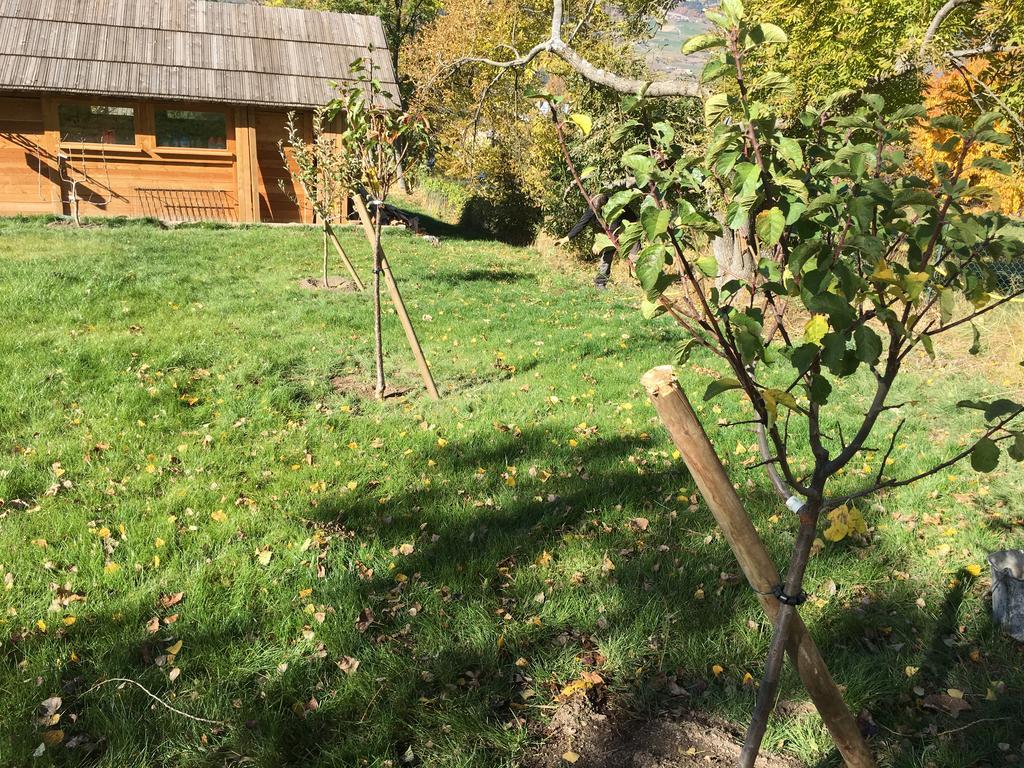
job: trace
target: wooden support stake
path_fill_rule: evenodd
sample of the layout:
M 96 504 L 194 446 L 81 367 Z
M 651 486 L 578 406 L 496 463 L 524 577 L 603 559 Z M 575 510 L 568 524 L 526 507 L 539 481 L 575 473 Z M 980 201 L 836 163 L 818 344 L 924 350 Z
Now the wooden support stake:
M 681 454 L 702 495 L 737 559 L 744 574 L 769 617 L 774 620 L 782 605 L 770 592 L 780 581 L 778 572 L 692 408 L 676 379 L 671 365 L 650 369 L 641 379 L 663 423 Z M 787 651 L 803 683 L 845 762 L 851 768 L 874 768 L 875 763 L 854 717 L 846 705 L 817 647 L 797 614 L 792 621 Z
M 431 372 L 425 358 L 387 258 L 382 249 L 382 268 L 389 293 L 405 332 L 408 342 L 416 360 L 420 373 L 429 396 L 436 401 L 440 398 Z M 353 203 L 361 222 L 366 236 L 372 247 L 374 240 L 374 227 L 365 203 L 360 194 L 353 194 Z
M 345 267 L 346 267 L 356 286 L 358 291 L 364 291 L 365 287 L 349 258 L 343 248 L 336 234 L 330 224 L 326 223 L 325 225 L 328 235 Z

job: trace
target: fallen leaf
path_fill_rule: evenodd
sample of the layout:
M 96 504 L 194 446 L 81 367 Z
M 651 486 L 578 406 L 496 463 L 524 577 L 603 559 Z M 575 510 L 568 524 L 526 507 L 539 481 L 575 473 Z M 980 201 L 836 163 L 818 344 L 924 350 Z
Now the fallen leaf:
M 180 668 L 174 667 L 169 671 L 169 679 L 172 683 L 177 679 L 181 672 Z
M 40 707 L 44 712 L 46 716 L 51 716 L 57 712 L 62 705 L 62 698 L 58 696 L 54 696 L 46 699 L 41 702 Z
M 962 692 L 960 697 L 956 697 L 941 693 L 931 694 L 922 699 L 922 705 L 927 708 L 935 710 L 941 710 L 947 712 L 952 718 L 957 718 L 962 711 L 970 711 L 972 708 L 968 702 L 962 698 Z
M 166 653 L 169 655 L 173 655 L 175 656 L 180 653 L 183 645 L 183 641 L 179 640 L 178 641 L 168 648 L 167 647 Z
M 59 729 L 45 731 L 42 735 L 43 742 L 47 747 L 52 748 L 63 742 L 65 734 L 63 730 Z
M 566 763 L 575 764 L 580 759 L 580 755 L 572 750 L 570 750 L 563 753 L 562 758 Z
M 344 656 L 337 661 L 337 665 L 340 670 L 346 674 L 351 675 L 358 669 L 360 662 L 355 658 L 348 656 Z
M 414 553 L 415 549 L 414 545 L 409 543 L 404 543 L 399 548 L 399 554 L 406 556 L 410 555 Z
M 179 592 L 173 594 L 160 596 L 159 605 L 164 608 L 169 608 L 181 602 L 184 596 L 184 592 Z
M 273 554 L 271 550 L 263 550 L 258 553 L 257 559 L 260 565 L 264 566 L 268 566 L 271 561 Z

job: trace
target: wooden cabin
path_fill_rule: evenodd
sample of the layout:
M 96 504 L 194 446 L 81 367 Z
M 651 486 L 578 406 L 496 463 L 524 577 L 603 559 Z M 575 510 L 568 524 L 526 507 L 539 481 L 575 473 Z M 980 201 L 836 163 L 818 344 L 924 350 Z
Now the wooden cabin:
M 314 215 L 293 183 L 278 149 L 290 110 L 307 138 L 311 138 L 313 109 L 330 101 L 337 92 L 331 82 L 351 81 L 354 60 L 372 61 L 374 74 L 397 104 L 398 90 L 383 28 L 377 17 L 199 0 L 0 0 L 0 214 L 72 214 L 75 201 L 82 216 L 154 217 L 170 221 L 311 222 Z

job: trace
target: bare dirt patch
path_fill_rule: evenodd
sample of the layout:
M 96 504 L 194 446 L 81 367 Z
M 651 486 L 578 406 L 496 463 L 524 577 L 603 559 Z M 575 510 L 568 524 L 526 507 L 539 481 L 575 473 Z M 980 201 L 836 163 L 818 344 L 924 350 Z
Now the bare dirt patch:
M 351 292 L 357 291 L 355 285 L 350 281 L 339 276 L 328 276 L 329 287 L 325 287 L 322 278 L 304 278 L 298 281 L 298 286 L 302 289 L 312 291 Z
M 741 729 L 699 712 L 685 712 L 677 716 L 664 716 L 651 720 L 638 720 L 623 713 L 600 713 L 585 697 L 577 697 L 560 706 L 542 734 L 543 742 L 525 761 L 526 768 L 638 768 L 730 768 L 737 763 L 743 734 Z M 801 763 L 793 758 L 763 754 L 757 761 L 756 768 L 803 768 Z
M 360 398 L 371 399 L 375 398 L 375 384 L 372 374 L 358 375 L 354 374 L 334 375 L 330 380 L 331 387 L 336 393 Z M 384 400 L 403 397 L 411 391 L 410 387 L 388 385 L 385 390 Z

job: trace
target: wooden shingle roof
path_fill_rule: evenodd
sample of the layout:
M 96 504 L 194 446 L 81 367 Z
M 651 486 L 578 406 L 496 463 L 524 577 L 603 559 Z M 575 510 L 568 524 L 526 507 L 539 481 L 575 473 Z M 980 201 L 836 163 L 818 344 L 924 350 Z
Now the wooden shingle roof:
M 350 66 L 357 58 L 373 64 L 373 74 L 398 103 L 398 90 L 382 24 L 377 17 L 202 0 L 0 0 L 0 91 L 36 91 L 290 107 L 314 107 L 328 102 L 336 93 L 331 83 L 351 80 Z

